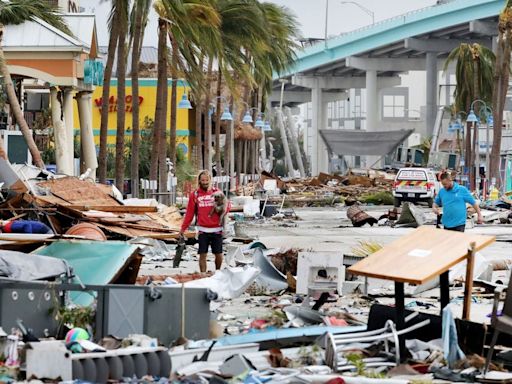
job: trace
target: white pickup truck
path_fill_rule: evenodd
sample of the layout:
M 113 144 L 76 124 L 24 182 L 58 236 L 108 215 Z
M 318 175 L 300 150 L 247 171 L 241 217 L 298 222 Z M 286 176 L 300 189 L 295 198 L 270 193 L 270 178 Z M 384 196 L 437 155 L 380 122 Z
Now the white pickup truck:
M 395 207 L 399 207 L 403 201 L 407 201 L 415 203 L 420 202 L 426 202 L 430 208 L 432 206 L 434 199 L 440 189 L 440 185 L 433 170 L 426 168 L 402 168 L 398 172 L 394 182 L 392 191 L 394 198 L 394 203 Z

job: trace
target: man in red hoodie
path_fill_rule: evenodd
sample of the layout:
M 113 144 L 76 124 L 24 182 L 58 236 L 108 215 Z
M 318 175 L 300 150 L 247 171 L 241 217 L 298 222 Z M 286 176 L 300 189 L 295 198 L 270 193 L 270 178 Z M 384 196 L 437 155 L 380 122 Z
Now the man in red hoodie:
M 207 255 L 209 247 L 211 246 L 212 252 L 215 256 L 215 266 L 217 270 L 221 268 L 223 257 L 223 238 L 222 234 L 223 228 L 221 221 L 221 215 L 212 209 L 215 203 L 213 194 L 219 190 L 211 187 L 211 177 L 208 171 L 201 171 L 198 176 L 198 182 L 199 188 L 190 194 L 185 216 L 180 231 L 180 236 L 188 229 L 195 215 L 197 220 L 196 228 L 198 232 L 199 252 L 200 256 L 199 265 L 201 272 L 206 272 L 207 268 Z

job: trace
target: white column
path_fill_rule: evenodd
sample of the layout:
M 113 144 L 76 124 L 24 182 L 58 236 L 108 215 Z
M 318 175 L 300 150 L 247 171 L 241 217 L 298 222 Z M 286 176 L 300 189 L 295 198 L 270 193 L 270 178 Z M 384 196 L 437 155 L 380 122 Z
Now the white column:
M 64 121 L 66 129 L 66 137 L 67 149 L 66 154 L 67 156 L 66 161 L 70 163 L 71 169 L 74 169 L 74 121 L 73 98 L 73 91 L 70 87 L 63 90 L 63 109 Z
M 78 109 L 80 122 L 80 139 L 83 157 L 82 161 L 85 165 L 86 170 L 90 169 L 89 177 L 95 180 L 96 176 L 96 169 L 98 168 L 98 164 L 92 124 L 92 97 L 91 92 L 80 92 L 77 96 Z
M 319 167 L 318 160 L 320 148 L 319 147 L 319 129 L 322 129 L 323 115 L 322 88 L 320 86 L 317 78 L 315 86 L 311 89 L 312 95 L 312 123 L 311 140 L 308 144 L 310 151 L 309 155 L 311 160 L 311 176 L 317 176 L 319 172 Z
M 231 139 L 229 143 L 226 144 L 230 146 L 229 171 L 227 169 L 229 177 L 233 177 L 235 173 L 235 154 L 234 156 L 235 150 L 235 142 L 234 135 L 235 131 L 234 130 L 235 120 L 238 112 L 236 103 L 233 103 L 233 110 L 232 114 L 234 118 L 233 120 L 229 122 L 228 128 L 230 131 L 230 135 Z
M 58 96 L 58 91 L 56 87 L 52 87 L 50 91 L 50 97 L 51 109 L 55 143 L 55 155 L 56 159 L 57 173 L 68 175 L 73 175 L 73 164 L 68 161 L 69 156 L 68 155 L 67 134 L 65 125 L 62 119 L 62 106 Z
M 305 177 L 305 171 L 302 159 L 300 148 L 298 141 L 298 134 L 296 126 L 290 108 L 286 106 L 285 111 L 287 118 L 288 127 L 290 132 L 290 135 L 296 158 L 296 162 L 298 166 L 301 177 Z
M 367 70 L 366 73 L 366 131 L 378 131 L 378 99 L 377 76 L 377 72 L 374 70 Z M 366 156 L 366 167 L 370 167 L 378 160 L 378 156 Z M 380 165 L 379 164 L 373 165 L 377 167 Z
M 318 157 L 318 173 L 322 172 L 329 173 L 329 164 L 330 158 L 327 147 L 322 137 L 319 134 L 318 140 L 319 144 Z M 320 129 L 328 129 L 328 102 L 322 99 L 322 108 Z
M 294 171 L 293 163 L 292 161 L 286 133 L 286 129 L 284 123 L 283 110 L 279 109 L 275 112 L 277 112 L 278 122 L 280 130 L 282 143 L 285 154 L 285 162 L 289 177 L 293 177 Z
M 426 131 L 427 137 L 432 136 L 434 129 L 437 111 L 437 94 L 438 82 L 437 59 L 437 54 L 434 52 L 427 52 L 426 55 Z
M 498 48 L 498 36 L 492 36 L 492 50 L 495 55 L 496 55 Z

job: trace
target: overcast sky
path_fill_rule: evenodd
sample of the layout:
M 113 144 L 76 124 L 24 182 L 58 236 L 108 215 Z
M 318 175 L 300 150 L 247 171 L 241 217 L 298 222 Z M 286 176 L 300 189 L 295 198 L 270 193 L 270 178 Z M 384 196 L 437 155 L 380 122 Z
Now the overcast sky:
M 325 29 L 325 5 L 327 0 L 266 0 L 287 7 L 295 14 L 300 25 L 301 34 L 305 37 L 323 37 Z M 329 14 L 328 35 L 334 35 L 353 30 L 371 23 L 372 17 L 357 6 L 349 3 L 343 4 L 343 0 L 329 0 Z M 374 13 L 376 22 L 435 4 L 437 0 L 354 0 L 358 4 Z M 81 0 L 80 4 L 86 11 L 95 13 L 97 18 L 98 37 L 100 45 L 108 45 L 108 37 L 107 22 L 110 6 L 110 1 L 100 2 L 102 0 Z M 157 47 L 157 24 L 156 15 L 153 10 L 145 34 L 144 45 Z

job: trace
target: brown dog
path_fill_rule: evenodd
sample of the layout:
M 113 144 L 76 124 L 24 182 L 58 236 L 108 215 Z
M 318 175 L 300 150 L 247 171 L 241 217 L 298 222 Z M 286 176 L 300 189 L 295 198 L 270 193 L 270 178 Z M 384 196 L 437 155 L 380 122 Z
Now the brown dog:
M 224 194 L 220 191 L 216 191 L 213 195 L 214 199 L 214 205 L 211 210 L 209 214 L 210 217 L 215 213 L 219 214 L 220 218 L 219 221 L 219 225 L 224 228 L 224 223 L 225 219 L 227 204 L 227 200 Z

